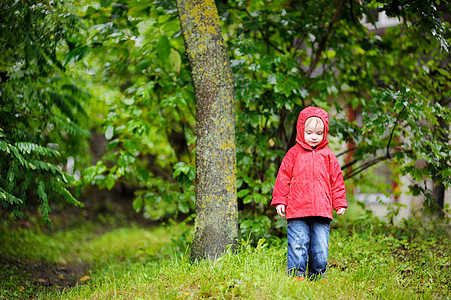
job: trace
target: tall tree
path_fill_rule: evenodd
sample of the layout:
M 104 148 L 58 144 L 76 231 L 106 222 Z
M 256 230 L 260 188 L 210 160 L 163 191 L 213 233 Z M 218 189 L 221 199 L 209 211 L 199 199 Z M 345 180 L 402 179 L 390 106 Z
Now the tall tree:
M 237 237 L 236 167 L 235 140 L 235 101 L 234 82 L 227 51 L 222 35 L 219 18 L 216 6 L 213 0 L 196 1 L 192 0 L 177 0 L 179 16 L 195 92 L 196 104 L 196 213 L 195 232 L 192 250 L 192 259 L 215 258 L 226 250 L 227 246 L 233 244 Z

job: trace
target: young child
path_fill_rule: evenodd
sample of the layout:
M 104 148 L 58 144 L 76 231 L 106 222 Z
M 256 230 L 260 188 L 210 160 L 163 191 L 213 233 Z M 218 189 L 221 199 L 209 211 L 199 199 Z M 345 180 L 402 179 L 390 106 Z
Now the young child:
M 345 187 L 341 169 L 335 156 L 328 146 L 327 135 L 329 127 L 328 113 L 323 109 L 315 107 L 308 107 L 300 112 L 297 124 L 297 133 L 296 144 L 286 154 L 281 164 L 274 187 L 271 205 L 276 207 L 278 215 L 287 219 L 287 234 L 288 238 L 287 253 L 287 270 L 289 274 L 299 280 L 304 280 L 307 273 L 308 264 L 308 278 L 315 278 L 326 273 L 330 225 L 333 215 L 332 209 L 336 210 L 338 215 L 343 215 L 347 207 Z

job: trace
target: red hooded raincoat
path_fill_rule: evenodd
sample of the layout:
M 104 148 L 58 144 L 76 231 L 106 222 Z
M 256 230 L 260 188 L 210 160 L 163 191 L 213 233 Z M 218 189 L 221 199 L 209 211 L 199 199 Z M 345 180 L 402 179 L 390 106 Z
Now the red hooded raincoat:
M 329 127 L 329 117 L 327 112 L 321 108 L 313 107 L 308 107 L 300 112 L 297 124 L 297 144 L 290 149 L 286 154 L 281 164 L 277 177 L 273 193 L 273 199 L 270 205 L 275 206 L 282 204 L 286 206 L 286 219 L 314 216 L 326 217 L 332 219 L 332 209 L 347 208 L 345 187 L 341 169 L 335 156 L 327 145 L 330 142 L 326 139 Z M 324 124 L 324 137 L 321 143 L 314 149 L 305 142 L 304 137 L 304 127 L 305 121 L 310 117 L 320 117 Z

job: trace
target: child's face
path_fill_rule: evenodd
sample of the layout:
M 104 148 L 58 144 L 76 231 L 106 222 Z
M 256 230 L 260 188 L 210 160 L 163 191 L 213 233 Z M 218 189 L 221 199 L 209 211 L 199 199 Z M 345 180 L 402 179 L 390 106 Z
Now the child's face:
M 315 147 L 319 145 L 322 141 L 324 137 L 324 125 L 321 119 L 313 117 L 312 118 L 308 118 L 305 123 L 304 134 L 304 139 L 308 145 L 312 146 L 310 147 Z

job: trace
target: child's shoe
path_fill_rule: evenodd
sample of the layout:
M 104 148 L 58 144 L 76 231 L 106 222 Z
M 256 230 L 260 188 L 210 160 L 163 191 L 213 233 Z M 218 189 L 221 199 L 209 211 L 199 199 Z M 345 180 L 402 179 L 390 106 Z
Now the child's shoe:
M 306 280 L 305 277 L 301 276 L 298 276 L 293 278 L 296 280 L 299 281 L 305 281 Z

